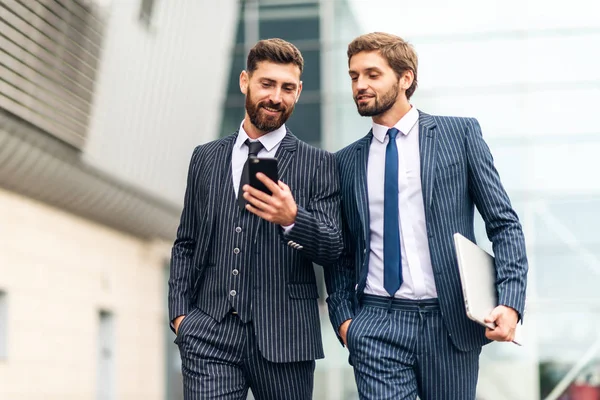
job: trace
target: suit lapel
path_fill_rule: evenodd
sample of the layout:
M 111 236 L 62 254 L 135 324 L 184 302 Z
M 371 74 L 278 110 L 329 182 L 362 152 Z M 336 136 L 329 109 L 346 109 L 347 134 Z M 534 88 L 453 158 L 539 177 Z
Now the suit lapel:
M 295 155 L 298 145 L 298 139 L 293 135 L 289 129 L 288 129 L 286 134 L 284 138 L 283 138 L 275 156 L 278 160 L 277 164 L 279 179 L 282 180 L 289 166 Z
M 207 207 L 208 213 L 206 216 L 207 227 L 212 227 L 215 216 L 215 212 L 218 208 L 213 206 L 223 201 L 223 197 L 226 189 L 226 185 L 233 185 L 231 169 L 231 159 L 233 146 L 237 137 L 237 132 L 225 138 L 221 141 L 213 154 L 211 161 L 207 166 L 211 171 L 208 198 L 208 202 L 211 206 Z M 212 228 L 207 231 L 212 233 Z
M 431 205 L 435 176 L 437 157 L 436 149 L 437 145 L 436 130 L 436 123 L 432 116 L 419 111 L 419 142 L 421 165 L 421 172 L 422 190 L 426 213 L 428 214 Z
M 356 152 L 354 178 L 354 190 L 358 212 L 363 229 L 363 236 L 366 243 L 368 243 L 370 225 L 369 212 L 367 177 L 367 170 L 369 150 L 372 138 L 372 130 L 366 136 L 357 142 L 356 147 Z

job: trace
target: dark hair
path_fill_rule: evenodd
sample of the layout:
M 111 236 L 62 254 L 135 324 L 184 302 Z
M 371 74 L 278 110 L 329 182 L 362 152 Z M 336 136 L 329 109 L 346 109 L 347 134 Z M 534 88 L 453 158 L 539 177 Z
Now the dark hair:
M 399 37 L 391 34 L 378 32 L 374 32 L 368 34 L 362 35 L 353 40 L 348 46 L 347 54 L 349 63 L 352 56 L 364 51 L 368 52 L 373 51 L 378 51 L 387 61 L 398 77 L 408 70 L 413 71 L 414 79 L 411 85 L 406 91 L 406 96 L 408 100 L 415 91 L 418 85 L 417 80 L 418 58 L 415 50 L 410 44 Z
M 301 74 L 303 70 L 304 60 L 299 50 L 293 44 L 278 38 L 274 38 L 270 39 L 260 40 L 249 52 L 247 60 L 247 72 L 250 74 L 257 69 L 258 62 L 267 61 L 279 64 L 295 64 L 300 70 Z

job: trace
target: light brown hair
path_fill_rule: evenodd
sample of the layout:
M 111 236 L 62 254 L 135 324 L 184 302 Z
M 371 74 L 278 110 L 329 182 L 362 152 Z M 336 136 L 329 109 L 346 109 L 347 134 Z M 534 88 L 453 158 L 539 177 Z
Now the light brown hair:
M 406 96 L 408 100 L 415 91 L 418 85 L 417 80 L 418 58 L 415 50 L 412 45 L 395 35 L 379 32 L 370 33 L 362 35 L 353 40 L 347 47 L 348 63 L 354 55 L 364 51 L 368 52 L 375 51 L 379 52 L 384 59 L 386 59 L 390 66 L 395 72 L 398 78 L 405 72 L 411 70 L 414 76 L 414 79 L 411 85 L 406 91 Z
M 300 51 L 293 44 L 278 38 L 273 38 L 271 39 L 260 40 L 250 51 L 247 58 L 247 66 L 246 70 L 250 74 L 256 70 L 259 62 L 268 61 L 279 64 L 295 64 L 300 70 L 300 74 L 303 71 L 304 61 Z

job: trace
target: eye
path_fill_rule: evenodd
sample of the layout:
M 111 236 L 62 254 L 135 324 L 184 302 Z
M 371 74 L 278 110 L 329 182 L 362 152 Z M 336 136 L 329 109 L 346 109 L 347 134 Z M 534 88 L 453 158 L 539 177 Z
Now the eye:
M 358 78 L 355 76 L 351 76 L 350 78 L 352 79 L 350 80 L 354 82 L 357 81 Z
M 293 87 L 285 87 L 283 88 L 286 92 L 291 93 L 295 90 L 294 89 Z
M 376 74 L 371 74 L 370 73 L 369 78 L 374 79 L 376 79 L 380 76 Z
M 267 88 L 271 86 L 271 84 L 267 82 L 262 82 L 261 84 L 263 88 Z

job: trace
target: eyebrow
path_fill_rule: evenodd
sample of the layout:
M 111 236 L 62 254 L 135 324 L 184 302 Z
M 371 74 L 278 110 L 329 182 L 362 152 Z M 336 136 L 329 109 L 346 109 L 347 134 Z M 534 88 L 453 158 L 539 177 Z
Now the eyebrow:
M 382 73 L 382 70 L 377 67 L 370 67 L 365 69 L 365 71 L 368 73 L 373 72 Z M 349 70 L 349 74 L 358 74 L 358 72 L 354 70 L 350 69 L 352 70 Z
M 261 81 L 265 81 L 272 84 L 276 84 L 278 82 L 274 80 L 269 78 L 264 77 L 259 79 Z M 298 87 L 297 86 L 297 84 L 293 82 L 285 82 L 281 85 L 284 86 L 291 86 L 294 88 Z

